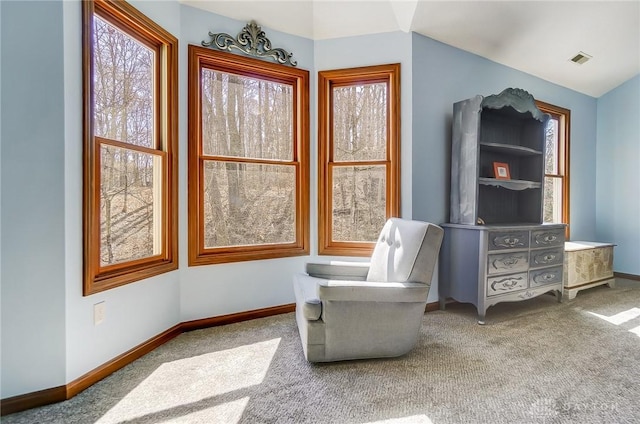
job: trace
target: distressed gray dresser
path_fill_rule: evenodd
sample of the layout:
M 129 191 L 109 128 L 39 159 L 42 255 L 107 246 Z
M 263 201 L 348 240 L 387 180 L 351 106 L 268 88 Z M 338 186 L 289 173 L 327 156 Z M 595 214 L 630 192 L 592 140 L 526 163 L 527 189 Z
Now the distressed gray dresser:
M 562 294 L 563 255 L 565 224 L 542 225 L 543 215 L 545 153 L 545 132 L 549 116 L 537 109 L 533 96 L 523 89 L 509 88 L 497 95 L 477 96 L 454 104 L 453 113 L 451 170 L 450 224 L 442 224 L 445 233 L 441 252 L 439 286 L 440 307 L 444 309 L 446 299 L 450 297 L 457 301 L 472 303 L 477 307 L 480 323 L 484 323 L 487 308 L 500 302 L 524 300 L 554 290 L 560 302 Z
M 564 224 L 555 224 L 506 226 L 502 225 L 476 226 L 453 224 L 442 224 L 445 234 L 441 250 L 439 297 L 440 307 L 444 310 L 446 298 L 451 298 L 459 302 L 470 303 L 476 306 L 478 313 L 478 321 L 483 325 L 486 312 L 489 307 L 498 303 L 526 300 L 550 291 L 554 291 L 559 302 L 561 300 L 563 283 Z

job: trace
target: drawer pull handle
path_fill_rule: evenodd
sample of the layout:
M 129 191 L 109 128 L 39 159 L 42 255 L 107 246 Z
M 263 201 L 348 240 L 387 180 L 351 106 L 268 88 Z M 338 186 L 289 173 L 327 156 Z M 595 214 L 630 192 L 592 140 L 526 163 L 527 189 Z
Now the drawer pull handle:
M 536 263 L 540 263 L 544 264 L 552 262 L 555 260 L 556 256 L 555 254 L 547 254 L 545 255 L 536 257 Z
M 547 282 L 554 279 L 556 276 L 556 274 L 551 272 L 546 272 L 546 273 L 538 275 L 533 279 L 537 282 Z
M 555 234 L 551 233 L 546 233 L 536 237 L 536 242 L 540 244 L 547 244 L 555 242 L 558 238 L 559 237 Z
M 500 280 L 495 281 L 491 284 L 491 288 L 493 291 L 506 290 L 511 290 L 519 284 L 523 277 L 512 278 L 507 278 Z
M 523 258 L 516 256 L 511 256 L 509 257 L 503 258 L 500 262 L 502 263 L 502 267 L 505 268 L 510 268 L 518 264 L 518 262 Z M 495 265 L 495 264 L 499 262 L 500 261 L 495 261 L 497 262 L 494 262 L 494 268 L 498 268 L 500 267 Z
M 494 238 L 494 245 L 500 247 L 509 247 L 522 246 L 524 245 L 519 238 L 515 237 L 508 237 L 500 238 L 502 237 L 498 237 Z

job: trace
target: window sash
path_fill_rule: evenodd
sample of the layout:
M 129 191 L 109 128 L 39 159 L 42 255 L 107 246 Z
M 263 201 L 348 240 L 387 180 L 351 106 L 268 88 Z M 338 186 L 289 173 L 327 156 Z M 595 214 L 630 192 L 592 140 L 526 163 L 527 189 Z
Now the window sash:
M 295 126 L 293 110 L 295 103 L 296 90 L 291 80 L 284 80 L 280 78 L 266 78 L 234 72 L 221 71 L 214 66 L 203 64 L 200 71 L 200 87 L 202 131 L 200 151 L 202 156 L 223 157 L 253 160 L 259 160 L 296 161 L 295 142 Z M 257 107 L 264 106 L 267 112 L 261 111 L 260 118 L 261 123 L 274 117 L 275 109 L 292 109 L 287 122 L 278 122 L 279 126 L 285 124 L 285 134 L 270 140 L 266 147 L 273 146 L 278 150 L 277 157 L 269 157 L 268 153 L 259 152 L 264 156 L 246 156 L 244 152 L 224 152 L 229 147 L 217 145 L 215 137 L 210 137 L 211 147 L 206 146 L 203 110 L 208 106 L 226 119 L 227 115 L 222 113 L 229 108 L 232 95 L 239 95 L 240 101 L 235 108 L 244 107 L 243 112 L 252 113 L 251 103 L 247 109 L 245 101 L 253 102 L 253 107 L 258 102 Z M 238 136 L 242 138 L 244 142 L 251 142 L 252 136 L 264 140 L 265 135 L 255 133 L 263 131 L 262 125 L 250 125 L 239 130 Z M 209 80 L 218 75 L 222 80 L 207 81 L 211 86 L 207 96 L 204 88 L 205 72 L 213 74 L 206 79 Z M 224 87 L 227 91 L 217 103 L 212 92 L 217 88 L 222 95 Z M 275 105 L 279 101 L 285 101 L 284 105 Z M 264 96 L 256 92 L 264 89 Z M 285 145 L 285 154 L 279 151 Z M 236 83 L 232 84 L 232 79 L 237 79 Z M 247 98 L 246 94 L 254 94 Z M 251 121 L 249 115 L 246 120 Z M 253 134 L 246 131 L 253 130 Z M 209 96 L 211 101 L 206 101 Z M 265 147 L 263 142 L 260 147 Z
M 161 117 L 160 109 L 161 105 L 160 90 L 162 44 L 148 39 L 143 35 L 122 24 L 118 19 L 102 10 L 98 7 L 94 12 L 94 16 L 98 17 L 121 32 L 122 33 L 151 51 L 153 55 L 152 68 L 152 89 L 153 93 L 152 106 L 153 106 L 151 122 L 152 127 L 151 136 L 151 148 L 159 150 L 163 148 L 158 144 L 162 138 L 160 133 Z M 95 57 L 95 53 L 92 45 L 91 57 L 92 55 L 92 73 L 94 73 Z M 92 92 L 95 99 L 95 91 L 92 80 Z M 94 126 L 94 136 L 99 136 L 96 132 Z M 128 143 L 126 140 L 117 140 L 113 140 Z M 92 28 L 96 25 L 94 21 Z
M 388 161 L 390 154 L 389 148 L 390 144 L 389 122 L 390 118 L 389 116 L 390 108 L 389 104 L 390 98 L 389 78 L 352 82 L 343 82 L 339 84 L 332 84 L 330 92 L 330 133 L 329 162 L 333 163 L 358 162 L 365 162 L 385 160 Z M 370 86 L 376 85 L 382 85 L 385 87 L 384 110 L 384 130 L 385 146 L 383 154 L 377 158 L 365 158 L 361 159 L 355 158 L 351 160 L 340 158 L 337 152 L 338 148 L 336 140 L 336 107 L 338 107 L 336 103 L 336 90 L 346 88 Z
M 158 214 L 160 218 L 154 218 L 153 226 L 154 238 L 153 242 L 155 246 L 152 248 L 154 254 L 136 259 L 131 259 L 106 265 L 102 264 L 99 255 L 94 258 L 98 274 L 105 274 L 117 272 L 149 263 L 153 263 L 165 259 L 168 248 L 166 241 L 165 230 L 167 225 L 165 212 L 168 208 L 166 192 L 167 182 L 167 153 L 139 146 L 98 137 L 95 137 L 95 152 L 101 152 L 103 146 L 107 146 L 139 153 L 149 155 L 153 158 L 153 201 L 153 211 Z M 96 155 L 95 178 L 97 182 L 94 208 L 98 211 L 102 211 L 102 196 L 100 192 L 102 179 L 101 170 L 101 153 Z M 93 248 L 102 252 L 102 243 L 101 220 L 97 218 L 97 233 L 94 238 L 97 245 Z

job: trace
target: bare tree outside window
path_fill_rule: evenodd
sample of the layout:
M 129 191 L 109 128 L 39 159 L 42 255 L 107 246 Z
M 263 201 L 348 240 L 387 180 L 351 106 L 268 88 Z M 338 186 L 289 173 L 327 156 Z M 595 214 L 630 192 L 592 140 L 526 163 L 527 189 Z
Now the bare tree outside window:
M 557 223 L 562 223 L 562 178 L 555 176 L 545 176 L 544 203 L 544 222 Z M 559 124 L 557 119 L 552 117 L 549 121 L 546 131 L 545 170 L 545 175 L 559 175 L 559 170 L 558 161 L 559 145 L 558 140 L 559 136 L 558 132 Z
M 202 147 L 205 157 L 204 170 L 205 248 L 280 243 L 290 243 L 295 241 L 295 168 L 288 164 L 254 164 L 235 161 L 231 158 L 262 159 L 287 162 L 292 160 L 293 135 L 292 114 L 293 91 L 291 86 L 274 82 L 203 69 L 201 78 L 202 88 Z
M 333 152 L 334 160 L 332 184 L 333 188 L 333 204 L 332 239 L 337 241 L 374 242 L 386 220 L 386 166 L 375 165 L 363 166 L 339 166 L 339 162 L 385 161 L 387 156 L 387 83 L 372 83 L 333 88 Z
M 96 136 L 128 143 L 149 148 L 155 148 L 153 135 L 154 95 L 154 72 L 155 64 L 154 51 L 99 17 L 94 18 L 94 86 L 94 132 Z

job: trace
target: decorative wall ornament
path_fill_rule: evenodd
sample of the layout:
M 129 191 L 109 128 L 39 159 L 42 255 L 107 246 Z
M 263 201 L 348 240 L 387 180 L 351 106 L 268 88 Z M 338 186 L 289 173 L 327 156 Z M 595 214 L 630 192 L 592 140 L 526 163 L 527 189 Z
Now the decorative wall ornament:
M 292 66 L 297 66 L 297 61 L 292 59 L 292 54 L 281 48 L 272 48 L 270 40 L 266 37 L 265 33 L 255 21 L 250 21 L 234 39 L 230 34 L 222 33 L 207 33 L 211 38 L 209 42 L 202 41 L 202 46 L 231 51 L 232 49 L 236 49 L 248 55 L 263 58 L 271 58 L 275 61 L 281 64 L 288 64 Z

